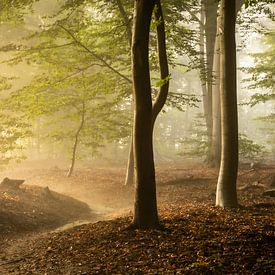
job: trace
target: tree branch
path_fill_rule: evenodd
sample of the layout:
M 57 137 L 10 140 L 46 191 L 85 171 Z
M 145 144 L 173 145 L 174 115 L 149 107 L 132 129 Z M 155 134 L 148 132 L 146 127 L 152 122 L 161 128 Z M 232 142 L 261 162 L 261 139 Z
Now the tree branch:
M 184 4 L 182 4 L 185 9 L 191 16 L 194 20 L 198 22 L 200 26 L 204 29 L 205 27 L 204 23 L 199 19 L 196 15 L 187 5 L 183 3 Z
M 132 80 L 126 76 L 122 74 L 117 70 L 110 65 L 101 57 L 91 50 L 85 45 L 77 39 L 75 35 L 69 30 L 63 26 L 59 24 L 57 25 L 64 30 L 64 31 L 68 33 L 77 44 L 83 48 L 95 58 L 101 62 L 108 68 L 115 73 L 125 80 L 127 82 L 132 84 Z
M 153 119 L 153 124 L 155 121 L 157 116 L 163 107 L 166 101 L 168 95 L 169 85 L 169 71 L 167 54 L 166 49 L 166 45 L 165 28 L 162 10 L 161 4 L 160 0 L 156 1 L 157 8 L 155 12 L 155 16 L 157 23 L 158 21 L 157 28 L 157 38 L 158 54 L 160 73 L 161 80 L 165 82 L 161 83 L 160 89 L 153 105 L 152 113 Z
M 126 27 L 128 39 L 129 40 L 129 44 L 131 47 L 132 41 L 132 33 L 131 22 L 127 14 L 121 1 L 122 0 L 116 0 L 117 5 L 118 7 L 123 20 Z

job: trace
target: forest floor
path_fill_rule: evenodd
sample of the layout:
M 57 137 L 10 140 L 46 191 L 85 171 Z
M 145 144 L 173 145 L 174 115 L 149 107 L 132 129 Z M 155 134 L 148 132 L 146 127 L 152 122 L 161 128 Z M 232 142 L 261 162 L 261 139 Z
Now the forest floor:
M 217 171 L 202 165 L 192 166 L 182 166 L 163 165 L 156 168 L 158 200 L 160 218 L 165 230 L 140 231 L 127 229 L 131 221 L 134 193 L 133 187 L 123 187 L 124 169 L 118 168 L 102 167 L 78 170 L 70 179 L 65 176 L 65 171 L 56 167 L 49 169 L 22 169 L 3 173 L 1 177 L 20 178 L 27 179 L 20 190 L 0 190 L 0 274 L 159 274 L 275 274 L 275 199 L 263 195 L 263 191 L 270 189 L 275 171 L 275 167 L 264 166 L 253 169 L 246 167 L 240 169 L 238 180 L 238 192 L 240 208 L 233 210 L 224 210 L 214 206 Z M 47 185 L 51 191 L 45 193 Z M 88 209 L 87 204 L 92 210 Z

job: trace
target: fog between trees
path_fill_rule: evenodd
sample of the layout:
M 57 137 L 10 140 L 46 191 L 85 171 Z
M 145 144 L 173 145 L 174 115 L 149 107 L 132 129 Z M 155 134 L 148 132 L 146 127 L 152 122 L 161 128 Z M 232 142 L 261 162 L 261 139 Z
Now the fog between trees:
M 10 165 L 15 166 L 16 160 L 25 163 L 41 162 L 68 168 L 68 177 L 82 165 L 94 165 L 96 160 L 105 163 L 114 163 L 119 159 L 121 164 L 128 164 L 127 185 L 133 182 L 133 160 L 139 161 L 141 168 L 136 167 L 137 179 L 152 164 L 151 172 L 146 176 L 153 178 L 153 151 L 149 163 L 145 161 L 151 153 L 151 146 L 148 142 L 153 130 L 154 138 L 154 156 L 156 163 L 186 160 L 205 162 L 219 168 L 221 152 L 220 133 L 235 133 L 235 141 L 228 140 L 230 147 L 226 152 L 232 152 L 231 145 L 236 142 L 235 154 L 243 162 L 274 162 L 274 78 L 273 73 L 274 53 L 274 24 L 272 20 L 273 4 L 249 1 L 237 1 L 235 6 L 225 6 L 224 17 L 222 5 L 214 1 L 204 1 L 196 3 L 189 1 L 166 1 L 154 3 L 151 11 L 140 3 L 135 6 L 136 17 L 132 16 L 134 7 L 130 1 L 60 2 L 42 1 L 4 2 L 1 14 L 1 114 L 2 166 Z M 227 24 L 227 9 L 231 12 L 235 9 L 236 21 L 228 20 L 233 34 L 228 39 Z M 144 53 L 135 57 L 135 46 L 144 43 Z M 147 13 L 147 26 L 140 27 L 138 18 Z M 226 96 L 223 92 L 228 90 L 228 100 L 232 100 L 236 85 L 237 101 L 223 102 Z M 220 125 L 228 126 L 235 116 L 236 127 L 221 130 Z M 230 106 L 227 112 L 223 110 L 219 116 L 220 101 L 224 107 Z M 147 52 L 148 41 L 142 41 L 148 35 L 150 52 Z M 215 97 L 221 92 L 221 100 Z M 148 137 L 144 134 L 148 125 Z M 163 14 L 157 15 L 161 10 L 162 4 Z M 230 62 L 236 59 L 236 65 Z M 139 159 L 139 153 L 145 154 Z M 232 67 L 227 71 L 227 64 Z M 138 139 L 145 139 L 139 144 Z M 133 139 L 134 147 L 130 150 Z M 239 129 L 237 125 L 237 108 Z

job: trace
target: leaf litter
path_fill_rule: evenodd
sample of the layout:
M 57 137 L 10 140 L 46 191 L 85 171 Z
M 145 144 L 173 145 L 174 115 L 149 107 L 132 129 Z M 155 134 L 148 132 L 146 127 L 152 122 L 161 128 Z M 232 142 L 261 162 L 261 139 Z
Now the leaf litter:
M 17 247 L 16 253 L 11 253 L 1 261 L 1 267 L 5 272 L 13 274 L 213 274 L 271 274 L 275 272 L 274 266 L 275 228 L 275 209 L 274 198 L 269 198 L 262 196 L 262 189 L 258 187 L 239 190 L 239 200 L 242 207 L 232 210 L 224 210 L 213 206 L 216 177 L 216 172 L 210 169 L 168 169 L 157 169 L 158 181 L 159 214 L 164 230 L 129 230 L 128 226 L 131 221 L 131 207 L 133 196 L 133 189 L 122 187 L 123 177 L 123 170 L 113 171 L 106 176 L 105 169 L 95 169 L 90 172 L 93 176 L 92 186 L 89 180 L 82 181 L 82 188 L 97 195 L 101 192 L 112 194 L 103 199 L 113 209 L 117 209 L 122 206 L 128 210 L 119 213 L 120 218 L 112 218 L 116 215 L 108 215 L 109 220 L 105 220 L 73 227 L 67 230 L 47 232 L 20 239 L 19 243 L 14 239 L 13 247 Z M 240 175 L 238 186 L 244 186 L 260 178 L 262 184 L 268 188 L 269 175 L 275 172 L 273 167 Z M 87 171 L 83 171 L 79 175 L 75 176 L 70 186 L 73 192 L 84 174 L 88 179 L 91 175 Z M 63 179 L 54 176 L 55 179 Z M 48 181 L 44 183 L 50 185 Z

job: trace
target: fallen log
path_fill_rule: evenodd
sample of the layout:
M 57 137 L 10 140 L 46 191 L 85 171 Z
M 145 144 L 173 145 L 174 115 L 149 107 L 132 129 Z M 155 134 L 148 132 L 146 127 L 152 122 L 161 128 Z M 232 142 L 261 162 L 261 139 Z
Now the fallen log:
M 17 179 L 10 179 L 7 177 L 5 177 L 0 184 L 1 187 L 13 189 L 19 189 L 21 185 L 25 182 L 25 180 Z

